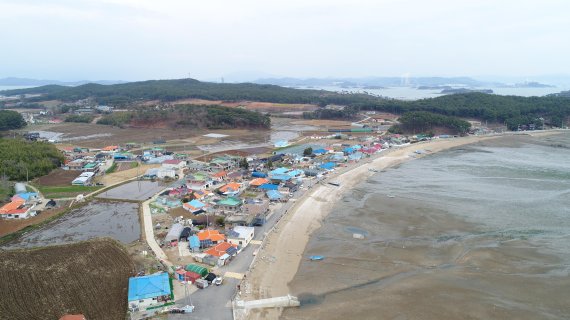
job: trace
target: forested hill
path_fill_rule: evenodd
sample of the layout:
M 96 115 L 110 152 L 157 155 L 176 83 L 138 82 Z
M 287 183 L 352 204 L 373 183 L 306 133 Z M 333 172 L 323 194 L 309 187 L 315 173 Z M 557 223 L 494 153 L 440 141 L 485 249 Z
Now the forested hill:
M 318 103 L 328 96 L 340 96 L 340 94 L 322 90 L 301 90 L 271 85 L 262 85 L 249 83 L 229 84 L 202 82 L 192 79 L 178 79 L 176 80 L 153 80 L 111 85 L 89 84 L 73 87 L 54 85 L 23 89 L 0 91 L 1 95 L 43 94 L 41 97 L 32 98 L 32 100 L 51 100 L 74 101 L 91 97 L 95 98 L 99 103 L 104 104 L 118 105 L 140 100 L 153 100 L 170 101 L 191 98 L 210 100 L 237 101 L 247 100 L 252 101 L 283 103 Z M 357 94 L 352 98 L 370 102 L 377 99 L 364 94 Z
M 504 96 L 491 94 L 477 93 L 464 93 L 411 101 L 406 101 L 391 99 L 382 99 L 378 98 L 374 101 L 364 101 L 360 100 L 350 101 L 351 95 L 344 95 L 340 97 L 328 97 L 327 100 L 342 100 L 333 103 L 351 106 L 341 111 L 325 109 L 320 109 L 314 112 L 304 114 L 305 118 L 351 118 L 360 110 L 371 110 L 401 114 L 416 111 L 425 111 L 443 115 L 484 120 L 494 122 L 507 123 L 511 127 L 515 127 L 519 124 L 527 124 L 534 118 L 540 117 L 544 118 L 546 123 L 559 127 L 564 125 L 570 116 L 570 97 L 557 97 L 553 96 L 537 97 Z
M 41 94 L 43 96 L 26 99 L 30 101 L 53 100 L 72 101 L 92 97 L 100 104 L 123 105 L 142 100 L 161 100 L 166 102 L 189 98 L 230 101 L 253 101 L 283 103 L 309 103 L 321 106 L 332 104 L 349 106 L 342 111 L 323 109 L 304 115 L 310 118 L 352 118 L 359 110 L 373 110 L 402 114 L 412 111 L 426 111 L 449 116 L 477 118 L 482 120 L 513 123 L 524 122 L 533 117 L 544 117 L 547 123 L 557 126 L 563 125 L 570 115 L 570 98 L 561 96 L 531 97 L 506 96 L 478 93 L 453 94 L 440 97 L 411 101 L 388 99 L 365 94 L 345 94 L 321 90 L 304 90 L 288 88 L 272 85 L 262 85 L 249 83 L 233 84 L 225 84 L 202 82 L 192 79 L 179 79 L 177 80 L 156 80 L 110 85 L 88 84 L 75 87 L 70 87 L 53 85 L 34 88 L 4 91 L 0 91 L 2 95 Z

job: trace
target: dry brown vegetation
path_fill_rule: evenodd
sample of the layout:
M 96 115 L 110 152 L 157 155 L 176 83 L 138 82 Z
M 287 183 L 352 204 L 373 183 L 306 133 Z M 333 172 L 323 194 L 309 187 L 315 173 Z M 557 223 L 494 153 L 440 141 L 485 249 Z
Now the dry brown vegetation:
M 127 308 L 128 280 L 134 270 L 134 265 L 128 254 L 116 241 L 103 239 L 74 244 L 33 249 L 5 251 L 0 251 L 0 319 L 18 320 L 57 319 L 65 314 L 84 314 L 87 319 L 125 319 Z
M 61 185 L 69 186 L 74 179 L 78 177 L 81 173 L 80 171 L 70 170 L 57 169 L 52 171 L 47 175 L 41 177 L 37 179 L 36 183 L 41 186 L 63 186 Z
M 309 104 L 298 104 L 278 103 L 264 102 L 246 101 L 230 102 L 218 100 L 190 99 L 185 99 L 176 101 L 172 104 L 178 104 L 182 105 L 186 104 L 201 105 L 218 105 L 228 107 L 242 107 L 248 110 L 254 110 L 258 111 L 275 113 L 276 112 L 303 111 L 313 111 L 319 108 L 315 105 Z

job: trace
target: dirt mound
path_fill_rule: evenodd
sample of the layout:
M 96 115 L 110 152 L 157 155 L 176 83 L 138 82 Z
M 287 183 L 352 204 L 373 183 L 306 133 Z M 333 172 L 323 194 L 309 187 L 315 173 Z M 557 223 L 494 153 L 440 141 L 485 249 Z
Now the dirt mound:
M 134 265 L 128 254 L 114 241 L 105 239 L 84 242 L 70 245 L 48 247 L 43 249 L 0 251 L 0 319 L 21 320 L 57 319 L 65 314 L 84 314 L 87 319 L 125 319 L 127 308 L 128 278 L 134 272 Z

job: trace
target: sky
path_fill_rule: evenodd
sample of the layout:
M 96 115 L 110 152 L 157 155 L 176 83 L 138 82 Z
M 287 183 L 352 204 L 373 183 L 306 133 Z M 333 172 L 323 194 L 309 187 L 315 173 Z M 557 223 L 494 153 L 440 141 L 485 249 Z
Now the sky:
M 570 1 L 482 0 L 376 0 L 372 1 L 308 0 L 271 1 L 263 0 L 207 0 L 0 0 L 0 78 L 9 76 L 61 80 L 128 80 L 184 78 L 190 77 L 204 80 L 250 78 L 269 76 L 310 77 L 354 77 L 377 76 L 478 76 L 493 75 L 529 77 L 547 74 L 570 74 L 569 53 Z

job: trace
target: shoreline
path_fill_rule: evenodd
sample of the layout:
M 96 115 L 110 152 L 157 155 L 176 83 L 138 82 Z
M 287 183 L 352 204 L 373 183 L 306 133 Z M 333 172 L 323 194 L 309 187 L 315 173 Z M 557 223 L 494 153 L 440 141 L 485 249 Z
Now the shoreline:
M 453 148 L 488 140 L 519 135 L 515 133 L 487 136 L 473 136 L 450 139 L 435 140 L 413 144 L 399 148 L 390 149 L 338 172 L 334 173 L 327 177 L 325 181 L 333 179 L 341 183 L 338 187 L 330 185 L 325 182 L 317 185 L 297 200 L 294 207 L 277 223 L 273 231 L 267 235 L 257 256 L 262 259 L 256 259 L 249 272 L 245 286 L 251 288 L 240 297 L 244 300 L 251 300 L 282 296 L 290 294 L 289 285 L 296 274 L 303 258 L 303 254 L 313 232 L 320 228 L 323 220 L 331 211 L 338 199 L 358 183 L 377 173 L 368 169 L 374 169 L 378 171 L 395 166 L 410 160 Z M 248 319 L 278 319 L 282 311 L 278 309 L 251 310 L 248 315 Z M 523 134 L 538 137 L 552 135 L 562 132 L 557 130 L 528 133 Z M 428 153 L 410 157 L 418 149 L 425 149 Z

